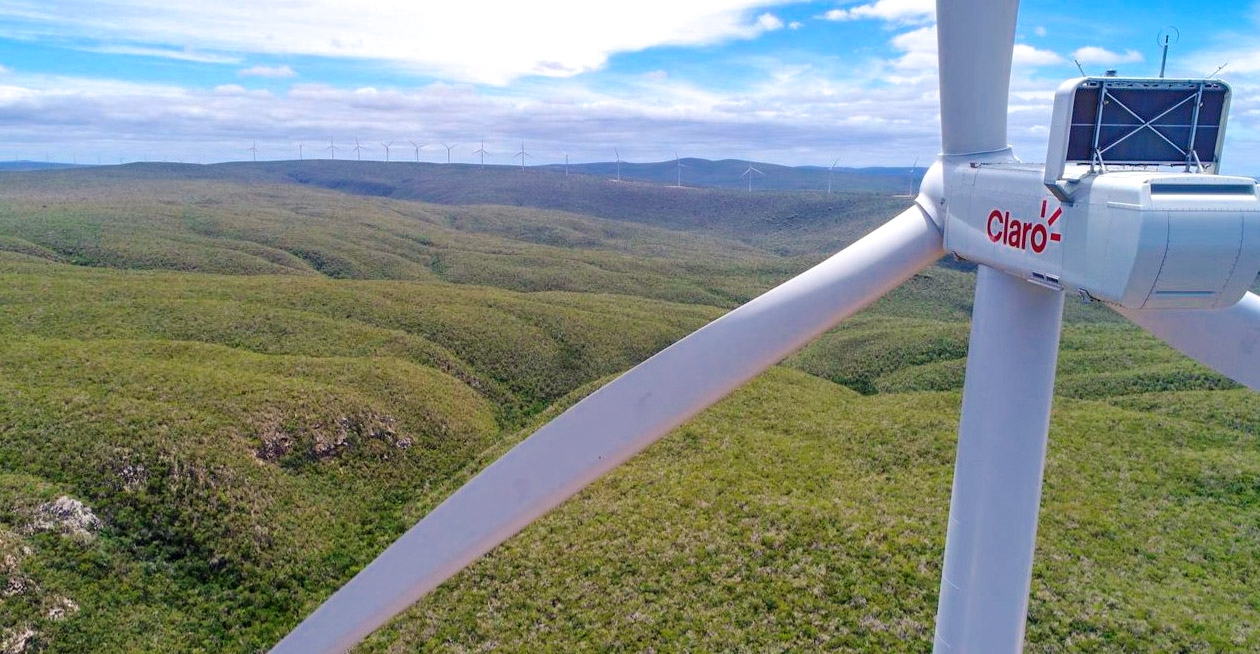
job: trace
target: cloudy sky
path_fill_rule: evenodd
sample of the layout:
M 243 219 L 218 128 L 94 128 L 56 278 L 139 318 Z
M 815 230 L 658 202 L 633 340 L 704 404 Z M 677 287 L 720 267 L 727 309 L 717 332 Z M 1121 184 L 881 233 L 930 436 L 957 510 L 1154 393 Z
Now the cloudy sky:
M 394 142 L 392 158 L 414 160 L 417 142 L 424 161 L 446 161 L 441 142 L 454 145 L 452 161 L 470 161 L 483 139 L 492 163 L 508 163 L 523 139 L 535 162 L 612 160 L 615 147 L 629 161 L 659 161 L 675 156 L 752 159 L 786 164 L 901 165 L 927 161 L 939 150 L 933 1 L 927 0 L 792 1 L 788 0 L 537 0 L 502 2 L 481 0 L 0 0 L 0 158 L 112 163 L 146 159 L 197 162 L 249 159 L 254 142 L 260 160 L 328 156 L 330 140 L 346 158 L 357 137 L 363 158 L 385 158 L 380 142 Z M 1218 68 L 1235 90 L 1224 171 L 1260 175 L 1260 3 L 1153 0 L 1025 0 L 1021 8 L 1011 98 L 1011 140 L 1024 160 L 1042 161 L 1052 93 L 1060 81 L 1077 75 L 1074 57 L 1093 75 L 1114 67 L 1123 75 L 1154 75 L 1159 67 L 1158 33 L 1170 24 L 1181 34 L 1170 55 L 1170 76 L 1204 76 Z

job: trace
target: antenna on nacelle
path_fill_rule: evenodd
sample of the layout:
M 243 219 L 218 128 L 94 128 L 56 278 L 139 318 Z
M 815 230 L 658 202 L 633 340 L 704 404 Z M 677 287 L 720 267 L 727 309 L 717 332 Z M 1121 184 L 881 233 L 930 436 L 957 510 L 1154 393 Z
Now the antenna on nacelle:
M 1165 26 L 1157 36 L 1157 43 L 1162 49 L 1161 64 L 1158 77 L 1162 80 L 1165 76 L 1167 57 L 1170 43 L 1170 38 L 1175 37 L 1171 42 L 1174 43 L 1179 43 L 1179 30 L 1173 26 Z

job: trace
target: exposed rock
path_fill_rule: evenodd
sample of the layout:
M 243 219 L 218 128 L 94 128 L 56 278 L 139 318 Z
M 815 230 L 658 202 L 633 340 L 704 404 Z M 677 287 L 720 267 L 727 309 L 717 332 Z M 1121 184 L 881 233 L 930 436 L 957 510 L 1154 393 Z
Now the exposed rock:
M 7 576 L 2 588 L 0 588 L 0 598 L 6 597 L 10 597 L 24 594 L 34 588 L 34 584 L 29 578 L 15 572 Z
M 34 643 L 38 633 L 28 627 L 17 627 L 12 629 L 8 629 L 0 633 L 0 654 L 26 654 Z
M 78 604 L 69 598 L 61 596 L 56 596 L 46 614 L 47 618 L 54 621 L 61 620 L 77 612 L 81 609 Z
M 28 546 L 21 542 L 18 535 L 10 531 L 0 530 L 0 598 L 8 597 L 23 594 L 34 587 L 34 583 L 20 572 L 20 565 L 23 558 L 32 554 L 32 550 Z
M 264 418 L 262 427 L 257 434 L 261 443 L 255 454 L 258 459 L 268 462 L 275 462 L 291 454 L 305 454 L 305 458 L 316 461 L 334 458 L 367 441 L 380 441 L 396 449 L 404 450 L 414 446 L 413 438 L 400 436 L 397 432 L 395 417 L 370 412 L 326 418 L 300 420 L 284 419 L 277 415 L 270 415 Z
M 122 488 L 127 491 L 133 491 L 144 487 L 148 481 L 148 470 L 142 465 L 129 463 L 122 466 L 118 474 L 123 483 Z
M 41 505 L 35 510 L 29 529 L 33 532 L 57 532 L 80 540 L 91 541 L 102 524 L 87 505 L 76 499 L 64 495 L 55 500 Z

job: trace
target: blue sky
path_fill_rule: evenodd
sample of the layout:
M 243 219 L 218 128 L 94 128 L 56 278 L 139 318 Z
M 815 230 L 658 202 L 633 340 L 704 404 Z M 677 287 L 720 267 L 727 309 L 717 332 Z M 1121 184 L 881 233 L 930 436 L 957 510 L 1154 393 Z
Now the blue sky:
M 186 0 L 0 0 L 0 157 L 110 163 L 146 159 L 208 162 L 248 158 L 256 141 L 260 160 L 324 155 L 331 140 L 343 158 L 358 137 L 365 158 L 384 158 L 381 142 L 421 142 L 421 160 L 445 161 L 439 142 L 457 143 L 451 159 L 466 162 L 483 139 L 495 163 L 508 163 L 523 138 L 534 162 L 610 160 L 616 147 L 627 160 L 654 161 L 680 156 L 747 158 L 786 164 L 899 165 L 928 161 L 938 150 L 933 1 L 767 2 L 757 0 L 460 2 L 285 0 L 221 3 Z M 1010 140 L 1024 160 L 1041 161 L 1052 93 L 1060 81 L 1077 75 L 1074 57 L 1093 75 L 1114 67 L 1123 75 L 1153 75 L 1159 67 L 1158 32 L 1172 24 L 1181 34 L 1170 55 L 1170 76 L 1203 76 L 1219 66 L 1235 92 L 1224 171 L 1260 174 L 1260 7 L 1250 2 L 1195 3 L 1143 0 L 1025 1 L 1021 6 L 1011 97 Z M 411 144 L 392 149 L 393 158 L 415 158 Z

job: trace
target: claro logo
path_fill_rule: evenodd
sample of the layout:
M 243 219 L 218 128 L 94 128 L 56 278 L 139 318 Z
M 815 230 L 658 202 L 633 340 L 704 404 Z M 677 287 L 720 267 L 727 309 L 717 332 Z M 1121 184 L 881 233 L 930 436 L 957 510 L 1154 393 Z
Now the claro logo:
M 989 214 L 987 228 L 989 238 L 995 243 L 1000 243 L 1016 249 L 1025 250 L 1030 249 L 1035 253 L 1042 253 L 1046 248 L 1049 241 L 1059 242 L 1062 238 L 1061 233 L 1051 233 L 1050 229 L 1060 217 L 1062 213 L 1062 208 L 1056 208 L 1047 220 L 1048 201 L 1042 200 L 1040 219 L 1046 222 L 1022 221 L 1012 217 L 1009 211 L 1004 212 L 996 208 Z

